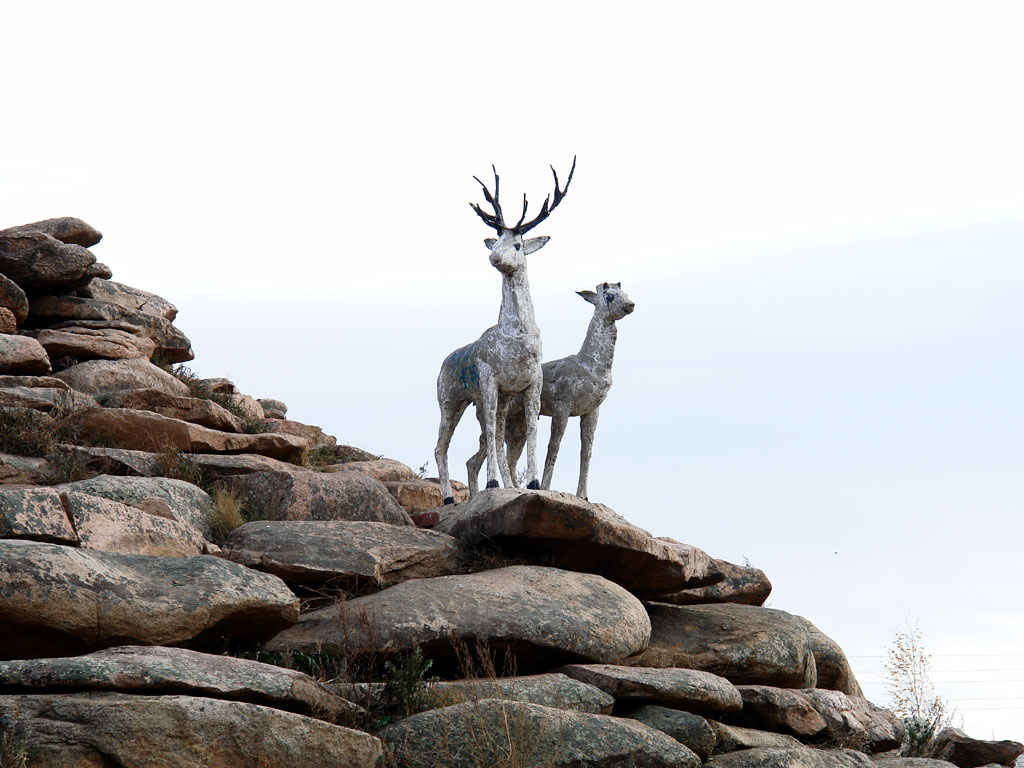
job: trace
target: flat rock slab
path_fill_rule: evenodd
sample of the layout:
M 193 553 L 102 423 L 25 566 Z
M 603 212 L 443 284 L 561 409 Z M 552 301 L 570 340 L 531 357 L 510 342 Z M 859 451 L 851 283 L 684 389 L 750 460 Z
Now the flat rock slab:
M 932 757 L 954 763 L 961 768 L 975 768 L 991 763 L 995 763 L 1012 767 L 1024 751 L 1024 744 L 1014 741 L 990 741 L 974 739 L 956 728 L 947 728 L 937 735 L 932 747 Z
M 955 764 L 947 761 L 933 758 L 893 757 L 873 757 L 876 768 L 952 768 Z
M 40 457 L 30 457 L 0 453 L 0 485 L 39 485 L 57 482 L 61 479 L 57 467 L 51 463 L 48 459 Z
M 419 513 L 439 508 L 444 504 L 439 483 L 417 478 L 412 480 L 394 481 L 386 481 L 385 485 L 401 506 L 411 513 Z M 467 487 L 460 484 L 452 483 L 453 497 L 458 504 L 469 500 L 469 492 Z
M 0 334 L 0 374 L 24 374 L 33 375 L 46 374 L 51 371 L 50 360 L 45 350 L 36 339 L 26 336 L 10 334 Z
M 667 704 L 683 709 L 704 713 L 722 713 L 738 711 L 742 708 L 742 699 L 739 692 L 728 680 L 713 674 L 692 669 L 627 667 L 608 664 L 581 664 L 562 667 L 559 671 L 569 676 L 595 686 L 615 697 L 619 701 L 642 701 Z
M 358 711 L 357 707 L 303 673 L 255 661 L 176 648 L 140 646 L 120 646 L 81 656 L 8 661 L 0 662 L 0 693 L 35 694 L 73 690 L 77 692 L 100 691 L 145 694 L 179 694 L 248 702 L 337 722 Z
M 714 756 L 705 763 L 706 768 L 874 768 L 874 762 L 863 753 L 850 749 L 824 750 L 807 747 L 798 748 L 758 748 L 742 750 Z
M 540 557 L 558 567 L 581 572 L 598 573 L 639 595 L 654 595 L 678 590 L 686 586 L 700 586 L 719 580 L 723 575 L 712 568 L 712 559 L 700 549 L 666 539 L 660 539 L 631 524 L 607 507 L 590 503 L 565 493 L 514 489 L 496 489 L 480 492 L 467 502 L 445 508 L 435 529 L 453 535 L 469 547 L 484 540 L 528 557 Z
M 741 566 L 722 560 L 714 559 L 713 564 L 714 568 L 724 574 L 724 579 L 716 584 L 708 586 L 689 589 L 657 597 L 659 602 L 683 605 L 718 603 L 738 603 L 759 606 L 763 605 L 771 593 L 772 585 L 764 571 L 751 567 Z
M 174 321 L 178 312 L 175 306 L 165 299 L 155 294 L 120 283 L 105 279 L 96 278 L 77 291 L 78 295 L 112 304 L 118 305 L 126 309 L 156 316 L 168 321 Z
M 412 468 L 396 460 L 383 458 L 366 461 L 355 461 L 340 465 L 332 465 L 336 468 L 359 471 L 369 475 L 382 482 L 396 482 L 417 480 L 418 476 Z
M 710 723 L 701 716 L 680 710 L 654 705 L 646 705 L 630 713 L 628 717 L 668 735 L 691 750 L 704 762 L 713 752 L 717 743 L 716 732 Z
M 134 507 L 148 499 L 159 499 L 167 503 L 177 520 L 196 529 L 205 535 L 209 535 L 209 519 L 214 507 L 213 499 L 201 488 L 182 480 L 160 477 L 140 477 L 101 475 L 84 480 L 62 484 L 55 487 L 63 493 L 78 492 L 114 500 Z
M 273 765 L 294 768 L 341 766 L 348 768 L 378 768 L 383 755 L 380 741 L 373 736 L 312 718 L 251 703 L 178 695 L 154 696 L 109 693 L 0 695 L 0 715 L 32 747 L 32 768 L 107 768 L 111 766 L 145 766 L 149 768 L 266 768 Z
M 632 720 L 546 707 L 523 702 L 489 699 L 419 713 L 386 728 L 379 735 L 388 747 L 394 768 L 475 768 L 479 766 L 508 765 L 510 750 L 515 754 L 515 765 L 524 768 L 579 768 L 625 766 L 640 768 L 698 768 L 700 761 L 690 750 L 664 734 Z
M 715 732 L 716 740 L 715 754 L 719 754 L 741 750 L 760 748 L 771 748 L 790 749 L 799 748 L 803 746 L 798 740 L 789 735 L 747 728 L 711 721 L 710 725 Z
M 431 531 L 379 522 L 357 521 L 318 521 L 257 521 L 247 523 L 231 532 L 222 546 L 224 557 L 247 566 L 272 573 L 289 582 L 320 584 L 333 581 L 369 582 L 377 586 L 386 586 L 415 578 L 428 578 L 457 572 L 461 553 L 453 537 Z
M 6 628 L 0 640 L 0 658 L 21 658 L 45 655 L 67 655 L 127 642 L 158 645 L 183 643 L 205 633 L 255 637 L 267 636 L 298 620 L 299 601 L 279 579 L 212 556 L 182 558 L 119 554 L 29 541 L 0 540 L 0 624 Z
M 321 473 L 294 469 L 289 471 L 264 471 L 225 476 L 217 484 L 234 492 L 243 503 L 251 519 L 282 520 L 337 520 L 374 521 L 414 527 L 408 515 L 397 503 L 380 482 L 360 472 Z
M 59 412 L 66 415 L 85 409 L 98 407 L 97 402 L 89 395 L 68 389 L 65 384 L 63 388 L 19 387 L 6 387 L 0 388 L 0 407 L 20 407 L 29 408 L 47 413 Z
M 120 408 L 150 411 L 167 417 L 181 420 L 222 431 L 240 433 L 244 431 L 243 421 L 220 405 L 208 399 L 171 395 L 161 390 L 149 388 L 110 393 L 102 398 L 102 406 L 110 408 Z
M 54 329 L 43 329 L 34 336 L 53 359 L 68 356 L 78 360 L 150 358 L 156 349 L 156 344 L 149 337 L 114 328 L 93 328 L 74 326 L 67 326 Z
M 102 239 L 102 234 L 83 220 L 73 217 L 59 217 L 34 222 L 5 229 L 0 231 L 0 235 L 11 235 L 37 232 L 45 234 L 62 242 L 87 247 L 97 244 Z
M 16 488 L 8 489 L 0 488 L 0 539 L 26 539 L 47 542 L 76 545 L 80 540 L 71 524 L 58 491 L 50 488 Z
M 73 491 L 62 494 L 62 501 L 73 522 L 81 547 L 125 554 L 189 557 L 204 553 L 204 539 L 199 530 L 190 525 L 145 512 L 140 509 L 106 498 Z
M 811 688 L 817 684 L 816 666 L 806 627 L 800 618 L 779 610 L 738 604 L 680 606 L 652 603 L 647 606 L 652 625 L 652 640 L 647 650 L 628 660 L 629 665 L 652 667 L 678 667 L 703 670 L 722 676 L 736 684 L 769 685 L 791 688 Z
M 423 646 L 429 655 L 451 655 L 453 641 L 511 647 L 519 659 L 519 669 L 562 661 L 588 660 L 613 662 L 645 646 L 651 629 L 643 605 L 623 588 L 599 576 L 534 566 L 514 566 L 478 573 L 409 581 L 376 593 L 304 615 L 299 624 L 273 637 L 265 646 L 273 651 L 324 649 L 342 654 L 369 650 L 390 655 Z
M 110 392 L 148 388 L 155 388 L 172 395 L 188 397 L 190 393 L 186 384 L 174 376 L 148 361 L 140 359 L 129 360 L 93 360 L 80 363 L 57 373 L 55 377 L 64 381 L 74 389 L 94 396 Z

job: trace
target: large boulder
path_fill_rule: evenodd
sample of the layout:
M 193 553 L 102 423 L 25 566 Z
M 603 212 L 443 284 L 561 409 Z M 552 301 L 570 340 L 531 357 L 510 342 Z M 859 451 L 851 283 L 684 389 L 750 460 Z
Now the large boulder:
M 175 320 L 177 313 L 176 307 L 165 299 L 155 294 L 113 281 L 98 278 L 92 280 L 85 286 L 78 289 L 77 294 L 83 297 L 93 299 L 120 306 L 126 309 L 152 315 L 171 322 Z
M 74 365 L 57 373 L 55 377 L 64 381 L 74 389 L 94 396 L 112 392 L 147 388 L 159 390 L 171 395 L 188 397 L 190 393 L 188 386 L 176 377 L 148 361 L 139 359 L 113 361 L 103 360 L 88 361 Z
M 278 434 L 244 434 L 224 432 L 148 411 L 141 411 L 125 408 L 98 408 L 75 414 L 70 424 L 86 439 L 109 441 L 123 448 L 154 451 L 172 449 L 189 452 L 255 453 L 292 461 L 299 461 L 308 443 L 300 438 Z
M 914 757 L 883 757 L 875 756 L 873 760 L 875 764 L 875 768 L 954 768 L 954 764 L 945 760 L 940 760 L 932 758 Z
M 461 553 L 454 539 L 444 534 L 380 522 L 361 521 L 319 520 L 289 521 L 257 521 L 246 523 L 230 533 L 223 544 L 222 556 L 247 566 L 270 572 L 289 582 L 320 584 L 328 582 L 369 583 L 377 587 L 390 585 L 415 578 L 426 578 L 454 573 L 458 570 Z
M 139 694 L 161 694 L 172 693 L 248 702 L 307 715 L 332 722 L 342 722 L 359 708 L 301 672 L 255 661 L 176 648 L 141 646 L 120 646 L 81 656 L 7 661 L 0 662 L 0 689 L 6 693 L 35 694 L 73 690 L 79 692 L 115 692 Z
M 791 748 L 760 748 L 744 749 L 714 756 L 704 764 L 706 768 L 875 768 L 873 761 L 861 752 L 850 749 L 816 749 L 809 747 L 795 747 Z
M 788 749 L 799 748 L 803 745 L 796 739 L 789 735 L 725 724 L 711 720 L 710 725 L 714 731 L 716 739 L 715 753 L 718 754 L 746 749 L 765 748 L 777 748 Z
M 0 273 L 0 307 L 8 309 L 14 317 L 18 325 L 24 323 L 28 316 L 29 306 L 27 296 L 20 286 L 4 275 Z
M 511 757 L 520 768 L 610 768 L 614 766 L 634 766 L 638 768 L 698 768 L 700 761 L 690 750 L 664 734 L 632 720 L 552 708 L 523 702 L 488 699 L 420 713 L 385 728 L 379 735 L 388 747 L 393 768 L 476 768 L 480 766 L 509 765 Z
M 559 671 L 569 676 L 595 686 L 615 697 L 618 702 L 628 701 L 664 704 L 694 712 L 718 714 L 739 711 L 742 707 L 742 699 L 737 689 L 725 679 L 707 672 L 688 669 L 662 669 L 618 666 L 609 664 L 576 664 L 562 667 Z
M 79 361 L 94 359 L 122 359 L 143 358 L 149 360 L 156 348 L 155 343 L 148 337 L 116 328 L 91 328 L 72 325 L 38 331 L 34 336 L 52 359 L 71 357 Z
M 285 419 L 288 408 L 286 404 L 281 400 L 270 398 L 258 398 L 258 401 L 263 409 L 265 418 L 272 419 Z
M 121 554 L 27 541 L 0 539 L 0 624 L 6 628 L 0 639 L 0 658 L 20 658 L 78 653 L 125 642 L 170 645 L 204 636 L 267 636 L 298 620 L 299 601 L 280 579 L 212 556 L 166 557 Z
M 655 595 L 691 586 L 705 585 L 722 578 L 713 568 L 711 558 L 699 549 L 667 539 L 656 538 L 617 515 L 610 508 L 585 501 L 569 494 L 547 491 L 536 492 L 517 489 L 495 489 L 478 493 L 469 502 L 445 508 L 435 529 L 453 535 L 469 547 L 485 541 L 529 558 L 539 558 L 563 569 L 600 574 L 639 595 Z
M 159 499 L 167 503 L 177 520 L 198 530 L 206 536 L 209 532 L 209 521 L 215 505 L 209 494 L 193 484 L 177 479 L 161 477 L 125 477 L 106 475 L 100 475 L 84 480 L 57 485 L 58 490 L 65 493 L 78 492 L 114 500 L 132 506 L 137 506 L 147 499 Z
M 204 554 L 204 538 L 198 529 L 187 524 L 145 512 L 141 509 L 102 497 L 71 491 L 60 496 L 73 523 L 81 546 L 86 548 L 128 554 L 187 557 Z
M 102 234 L 92 226 L 80 219 L 73 217 L 59 217 L 34 222 L 5 229 L 0 231 L 0 235 L 11 235 L 29 233 L 42 233 L 62 242 L 87 247 L 97 244 L 102 239 Z
M 825 732 L 827 725 L 825 720 L 801 690 L 786 689 L 763 685 L 740 685 L 738 689 L 743 700 L 743 707 L 736 720 L 743 725 L 754 728 L 791 733 L 799 737 L 814 737 Z
M 802 694 L 826 722 L 825 738 L 828 743 L 855 745 L 861 750 L 871 753 L 883 752 L 899 748 L 905 736 L 905 728 L 902 720 L 889 710 L 879 707 L 862 697 L 849 696 L 839 691 L 822 689 L 802 690 Z
M 0 488 L 0 539 L 27 539 L 48 542 L 76 545 L 79 540 L 64 508 L 59 492 L 51 488 Z
M 51 370 L 50 360 L 45 350 L 36 339 L 27 336 L 11 334 L 0 334 L 0 374 L 27 374 L 31 375 L 48 374 Z
M 278 471 L 274 470 L 224 476 L 220 479 L 219 485 L 235 493 L 248 511 L 250 519 L 283 520 L 352 520 L 373 521 L 412 526 L 412 521 L 380 482 L 362 473 L 345 471 L 330 473 L 306 471 Z M 273 438 L 284 439 L 284 435 L 272 435 Z
M 221 431 L 240 433 L 244 431 L 244 426 L 240 418 L 212 400 L 169 394 L 161 389 L 146 388 L 108 393 L 102 397 L 102 406 L 110 408 L 141 410 L 150 411 L 167 417 L 197 424 Z
M 723 560 L 715 559 L 714 568 L 724 574 L 724 579 L 716 584 L 683 590 L 658 597 L 658 601 L 672 604 L 685 605 L 715 603 L 738 603 L 759 606 L 764 604 L 771 592 L 772 585 L 764 571 L 752 567 L 736 565 Z
M 509 648 L 518 658 L 519 669 L 527 671 L 561 661 L 587 660 L 612 663 L 645 647 L 651 627 L 642 604 L 626 590 L 599 576 L 534 566 L 513 566 L 480 573 L 411 580 L 372 594 L 304 615 L 297 625 L 278 634 L 265 645 L 271 651 L 324 649 L 340 653 L 374 652 L 388 655 L 423 647 L 432 657 L 454 654 L 453 643 L 483 643 L 494 649 Z
M 717 743 L 716 733 L 711 724 L 701 716 L 688 712 L 656 705 L 644 705 L 627 716 L 648 726 L 665 733 L 694 752 L 703 762 L 713 753 Z
M 99 276 L 101 271 L 94 255 L 85 247 L 74 244 L 66 244 L 55 238 L 38 231 L 22 232 L 8 232 L 0 232 L 0 271 L 30 294 L 47 291 L 73 289 L 85 284 L 94 277 Z
M 708 671 L 726 678 L 735 684 L 770 685 L 789 688 L 813 688 L 817 682 L 815 662 L 805 625 L 800 618 L 779 610 L 739 604 L 728 604 L 681 606 L 653 603 L 647 606 L 652 625 L 652 637 L 648 648 L 626 663 L 637 666 L 662 667 L 681 667 Z
M 282 765 L 291 768 L 320 768 L 327 765 L 349 768 L 378 768 L 383 756 L 380 741 L 371 735 L 312 718 L 251 703 L 178 695 L 132 695 L 116 693 L 68 693 L 0 696 L 0 717 L 32 749 L 32 768 L 107 768 L 111 766 L 146 766 L 150 768 L 263 768 Z
M 931 748 L 931 757 L 953 763 L 961 768 L 974 768 L 992 763 L 1008 766 L 1014 766 L 1016 761 L 1024 752 L 1024 744 L 1014 741 L 989 741 L 974 739 L 966 735 L 963 731 L 953 728 L 946 728 L 936 736 Z

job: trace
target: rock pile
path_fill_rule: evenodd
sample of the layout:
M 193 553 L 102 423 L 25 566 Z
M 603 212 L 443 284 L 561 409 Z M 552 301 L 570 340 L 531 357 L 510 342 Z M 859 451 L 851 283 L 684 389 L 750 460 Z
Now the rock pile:
M 0 231 L 0 715 L 1 748 L 29 753 L 32 766 L 378 766 L 386 758 L 390 766 L 796 766 L 865 768 L 904 741 L 903 723 L 865 699 L 842 650 L 807 619 L 763 606 L 772 586 L 764 572 L 715 559 L 692 545 L 653 536 L 604 506 L 554 492 L 491 490 L 474 496 L 456 484 L 457 505 L 443 507 L 438 483 L 393 460 L 340 444 L 318 427 L 288 420 L 285 402 L 243 394 L 226 378 L 203 379 L 176 364 L 193 359 L 191 343 L 174 324 L 178 310 L 155 294 L 117 283 L 90 250 L 101 234 L 80 220 L 65 217 Z M 934 761 L 900 761 L 900 768 L 1010 764 L 1024 748 L 1012 742 L 976 742 L 954 730 L 940 737 Z

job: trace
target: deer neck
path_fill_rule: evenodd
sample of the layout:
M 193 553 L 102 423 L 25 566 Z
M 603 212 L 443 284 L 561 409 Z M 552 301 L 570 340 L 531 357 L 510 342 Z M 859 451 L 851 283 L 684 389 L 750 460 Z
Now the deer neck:
M 535 333 L 539 335 L 539 329 L 536 324 L 531 296 L 525 266 L 510 274 L 503 274 L 502 293 L 502 300 L 498 322 L 499 329 L 505 333 L 516 335 Z
M 614 321 L 595 313 L 592 319 L 577 359 L 588 369 L 599 375 L 609 374 L 612 367 L 617 336 L 617 329 Z

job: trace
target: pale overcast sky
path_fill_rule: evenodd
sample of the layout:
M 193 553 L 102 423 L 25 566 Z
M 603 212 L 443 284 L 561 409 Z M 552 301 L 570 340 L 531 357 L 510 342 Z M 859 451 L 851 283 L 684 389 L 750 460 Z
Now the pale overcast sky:
M 418 466 L 432 456 L 437 424 L 434 382 L 441 359 L 496 321 L 501 285 L 481 240 L 490 234 L 466 205 L 494 161 L 510 202 L 524 190 L 536 205 L 550 188 L 549 162 L 564 170 L 577 153 L 578 171 L 567 200 L 535 233 L 553 237 L 530 261 L 530 278 L 547 360 L 577 351 L 591 312 L 574 291 L 621 280 L 638 310 L 621 322 L 614 388 L 600 415 L 590 494 L 650 530 L 765 569 L 776 586 L 769 605 L 805 615 L 841 642 L 872 699 L 885 704 L 880 663 L 895 630 L 916 619 L 936 656 L 934 677 L 974 736 L 1024 739 L 1024 561 L 1021 557 L 1024 390 L 1024 122 L 1020 4 L 930 2 L 833 3 L 468 3 L 7 3 L 0 12 L 5 41 L 0 48 L 0 227 L 58 215 L 80 216 L 106 233 L 96 252 L 118 279 L 175 301 L 202 375 L 228 375 L 253 395 L 284 398 L 294 418 L 324 426 L 343 440 Z M 573 421 L 563 445 L 555 486 L 575 489 L 579 430 Z M 476 443 L 476 421 L 467 415 L 449 454 L 456 479 Z

